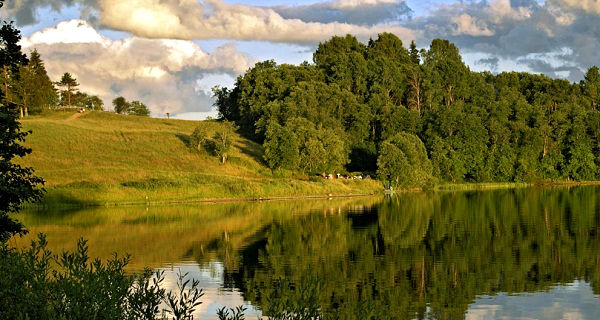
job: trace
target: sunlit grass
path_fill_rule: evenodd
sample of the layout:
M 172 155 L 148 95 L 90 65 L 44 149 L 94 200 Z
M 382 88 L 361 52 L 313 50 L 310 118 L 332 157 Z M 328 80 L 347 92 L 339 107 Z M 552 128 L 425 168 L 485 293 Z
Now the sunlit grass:
M 33 153 L 24 159 L 23 163 L 34 168 L 37 174 L 45 179 L 48 192 L 42 205 L 108 205 L 124 203 L 157 203 L 226 198 L 248 198 L 340 194 L 360 194 L 377 192 L 383 187 L 376 181 L 321 180 L 311 181 L 302 173 L 278 172 L 274 173 L 264 165 L 262 146 L 236 135 L 229 161 L 224 165 L 219 163 L 218 159 L 205 151 L 195 152 L 190 150 L 186 144 L 189 136 L 197 125 L 207 126 L 211 137 L 221 124 L 214 121 L 191 121 L 129 116 L 105 112 L 92 112 L 84 114 L 76 119 L 68 120 L 73 113 L 57 112 L 29 118 L 23 121 L 24 128 L 33 132 L 27 139 L 27 145 L 33 149 Z

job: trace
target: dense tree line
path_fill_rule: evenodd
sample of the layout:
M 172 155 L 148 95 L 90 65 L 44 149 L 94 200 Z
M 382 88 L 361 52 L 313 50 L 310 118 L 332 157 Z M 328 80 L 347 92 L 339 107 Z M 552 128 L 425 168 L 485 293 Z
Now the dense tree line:
M 85 108 L 91 110 L 103 110 L 103 101 L 97 96 L 90 95 L 78 90 L 79 82 L 69 73 L 65 73 L 57 83 L 52 82 L 48 75 L 43 61 L 37 50 L 33 50 L 28 57 L 23 53 L 21 58 L 16 60 L 15 65 L 4 67 L 2 71 L 2 77 L 3 87 L 7 100 L 19 107 L 20 117 L 26 116 L 30 114 L 36 114 L 57 107 L 64 106 Z
M 301 169 L 308 172 L 317 172 L 326 170 L 379 171 L 379 176 L 401 186 L 420 186 L 424 180 L 414 181 L 407 175 L 399 177 L 386 165 L 413 166 L 425 163 L 423 175 L 450 182 L 592 180 L 600 177 L 600 74 L 597 67 L 589 68 L 583 81 L 575 83 L 536 74 L 509 72 L 496 75 L 489 72 L 472 72 L 464 63 L 456 46 L 446 40 L 435 39 L 427 50 L 418 50 L 413 42 L 407 50 L 394 34 L 384 33 L 364 45 L 353 36 L 335 37 L 319 45 L 313 56 L 314 64 L 278 65 L 272 61 L 260 62 L 237 80 L 233 89 L 215 88 L 216 105 L 222 118 L 236 123 L 243 134 L 265 145 L 265 161 L 273 168 Z M 417 138 L 412 145 L 424 144 L 427 160 L 418 152 L 395 152 L 390 147 L 413 136 Z

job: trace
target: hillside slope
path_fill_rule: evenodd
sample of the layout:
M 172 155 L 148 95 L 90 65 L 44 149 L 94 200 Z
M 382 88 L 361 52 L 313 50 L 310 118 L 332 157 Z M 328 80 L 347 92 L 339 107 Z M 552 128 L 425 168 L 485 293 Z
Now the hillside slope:
M 78 116 L 68 113 L 51 113 L 22 120 L 24 129 L 34 132 L 27 138 L 27 145 L 33 149 L 32 154 L 23 159 L 20 163 L 34 168 L 37 174 L 46 180 L 48 193 L 43 203 L 47 205 L 66 204 L 99 205 L 127 203 L 148 203 L 226 198 L 248 198 L 282 196 L 371 193 L 381 189 L 381 184 L 375 181 L 324 180 L 310 181 L 303 175 L 292 176 L 272 172 L 262 161 L 262 146 L 236 135 L 229 160 L 226 164 L 220 164 L 217 158 L 206 152 L 193 152 L 186 146 L 189 136 L 197 125 L 207 126 L 210 133 L 214 132 L 222 124 L 212 121 L 192 121 L 159 119 L 121 115 L 105 112 L 90 112 Z

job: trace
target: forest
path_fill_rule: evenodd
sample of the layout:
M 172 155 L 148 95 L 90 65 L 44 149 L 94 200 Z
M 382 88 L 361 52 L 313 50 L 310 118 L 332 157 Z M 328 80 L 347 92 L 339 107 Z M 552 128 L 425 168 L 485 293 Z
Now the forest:
M 243 134 L 264 146 L 266 163 L 272 168 L 299 170 L 311 174 L 323 172 L 373 172 L 396 187 L 422 187 L 439 182 L 506 182 L 577 181 L 593 180 L 600 177 L 600 73 L 598 67 L 591 67 L 581 82 L 575 83 L 542 75 L 519 72 L 473 72 L 464 63 L 457 47 L 446 40 L 434 39 L 428 49 L 418 49 L 413 41 L 407 49 L 398 37 L 389 33 L 384 33 L 364 44 L 354 36 L 334 37 L 319 45 L 313 56 L 313 63 L 306 62 L 299 65 L 277 64 L 273 61 L 260 62 L 237 79 L 233 88 L 214 87 L 215 104 L 222 119 L 234 122 Z

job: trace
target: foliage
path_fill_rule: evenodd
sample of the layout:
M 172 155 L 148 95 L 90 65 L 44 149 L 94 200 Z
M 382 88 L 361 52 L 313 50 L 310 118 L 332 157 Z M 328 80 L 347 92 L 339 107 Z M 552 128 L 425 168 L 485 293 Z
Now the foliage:
M 324 214 L 320 211 L 285 220 L 276 220 L 260 229 L 260 237 L 250 244 L 246 242 L 229 250 L 243 257 L 243 264 L 225 270 L 248 301 L 261 310 L 264 316 L 277 320 L 278 310 L 295 314 L 304 309 L 316 313 L 311 319 L 463 319 L 475 299 L 483 295 L 492 296 L 498 293 L 515 294 L 547 291 L 559 284 L 568 284 L 578 280 L 588 282 L 596 296 L 600 290 L 600 270 L 596 267 L 600 255 L 597 212 L 599 195 L 597 186 L 573 188 L 524 188 L 511 190 L 399 194 L 389 200 L 359 210 L 355 205 L 340 214 Z
M 120 96 L 114 99 L 113 98 L 112 104 L 115 112 L 120 114 L 124 114 L 128 112 L 129 106 L 127 101 L 124 97 Z
M 265 150 L 265 154 L 264 157 L 267 163 L 270 168 L 281 168 L 294 169 L 298 168 L 300 159 L 299 154 L 299 148 L 297 138 L 294 133 L 285 127 L 273 122 L 267 129 L 265 142 L 263 146 Z
M 219 320 L 244 320 L 245 318 L 244 311 L 245 313 L 246 309 L 244 306 L 239 306 L 235 308 L 229 308 L 223 307 L 217 310 L 217 315 Z
M 72 106 L 72 97 L 78 90 L 79 83 L 77 81 L 70 73 L 66 72 L 62 76 L 60 81 L 56 83 L 57 86 L 65 88 L 61 93 L 61 102 L 63 105 Z
M 73 105 L 90 110 L 103 111 L 104 109 L 104 102 L 97 96 L 92 96 L 86 93 L 82 92 L 76 92 L 72 97 Z
M 26 202 L 38 200 L 42 195 L 43 191 L 37 187 L 45 181 L 33 175 L 33 169 L 14 163 L 16 159 L 21 158 L 31 153 L 31 149 L 22 145 L 26 136 L 31 132 L 22 132 L 17 113 L 17 106 L 9 100 L 7 86 L 4 86 L 0 92 L 0 242 L 6 241 L 10 236 L 24 232 L 22 225 L 8 216 L 9 213 L 15 212 Z M 19 66 L 27 59 L 21 52 L 18 43 L 21 34 L 9 24 L 4 23 L 0 31 L 1 48 L 0 53 L 0 67 L 5 71 L 10 68 L 13 77 L 18 77 Z
M 132 101 L 130 104 L 129 114 L 141 116 L 148 116 L 150 115 L 150 111 L 146 105 L 139 101 Z
M 37 240 L 32 242 L 29 248 L 19 251 L 4 244 L 0 244 L 0 318 L 5 319 L 175 319 L 191 319 L 196 307 L 201 303 L 202 291 L 198 287 L 198 281 L 186 279 L 187 274 L 178 274 L 177 292 L 167 291 L 161 288 L 164 278 L 164 273 L 160 271 L 153 273 L 148 269 L 141 274 L 129 275 L 123 270 L 130 260 L 129 256 L 120 257 L 116 256 L 104 262 L 99 259 L 90 260 L 87 242 L 80 238 L 74 251 L 64 251 L 58 256 L 48 250 L 45 236 L 40 234 Z
M 209 133 L 207 126 L 202 125 L 198 125 L 190 136 L 189 145 L 192 150 L 199 151 L 206 147 L 207 147 L 207 145 Z
M 135 115 L 142 116 L 149 116 L 150 112 L 147 106 L 143 103 L 139 101 L 134 101 L 128 102 L 124 97 L 120 96 L 112 100 L 112 104 L 115 112 L 121 114 Z
M 460 182 L 523 182 L 570 180 L 593 180 L 599 177 L 600 151 L 595 123 L 600 107 L 600 73 L 596 67 L 590 68 L 580 84 L 541 75 L 513 72 L 494 75 L 489 72 L 472 72 L 464 63 L 457 47 L 446 40 L 434 39 L 428 49 L 419 50 L 413 42 L 408 50 L 394 34 L 383 33 L 365 45 L 352 36 L 334 37 L 320 44 L 313 55 L 314 64 L 278 65 L 272 61 L 260 62 L 237 79 L 234 88 L 215 88 L 216 105 L 222 118 L 236 123 L 240 128 L 240 133 L 265 146 L 265 159 L 271 168 L 284 167 L 311 172 L 343 167 L 349 171 L 375 171 L 377 159 L 388 145 L 383 142 L 401 132 L 415 134 L 424 144 L 433 168 L 433 174 L 439 181 Z M 325 131 L 340 138 L 344 143 L 343 149 L 335 150 L 332 163 L 324 163 L 319 159 L 332 159 L 330 147 L 338 143 L 326 143 Z M 296 136 L 299 164 L 295 166 L 295 148 L 292 136 Z
M 411 187 L 422 187 L 432 181 L 432 166 L 427 156 L 425 146 L 416 135 L 402 132 L 382 143 L 380 152 L 377 163 L 378 167 L 377 173 L 380 178 L 393 184 L 393 186 L 406 188 Z
M 233 144 L 233 135 L 236 128 L 234 124 L 230 122 L 225 121 L 221 127 L 216 131 L 210 144 L 213 153 L 220 159 L 221 163 L 225 163 L 227 159 Z
M 343 167 L 348 161 L 348 155 L 346 145 L 340 137 L 343 133 L 336 132 L 331 129 L 324 128 L 320 126 L 316 127 L 306 118 L 298 117 L 289 119 L 286 125 L 282 126 L 276 123 L 271 123 L 267 129 L 265 141 L 263 145 L 265 149 L 265 159 L 271 168 L 301 169 L 305 172 L 311 173 L 318 172 L 324 172 L 341 171 Z
M 18 104 L 25 109 L 25 114 L 34 113 L 39 113 L 55 105 L 58 101 L 58 96 L 53 84 L 48 75 L 40 55 L 35 49 L 30 55 L 29 62 L 25 65 L 21 65 L 19 72 L 20 76 L 14 84 L 14 94 L 19 100 Z

